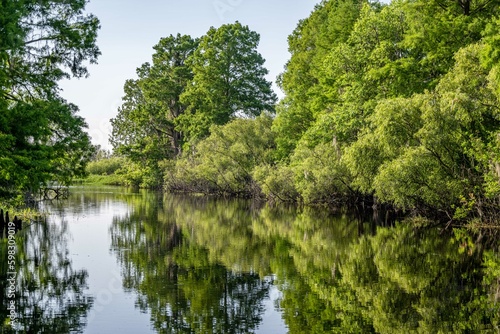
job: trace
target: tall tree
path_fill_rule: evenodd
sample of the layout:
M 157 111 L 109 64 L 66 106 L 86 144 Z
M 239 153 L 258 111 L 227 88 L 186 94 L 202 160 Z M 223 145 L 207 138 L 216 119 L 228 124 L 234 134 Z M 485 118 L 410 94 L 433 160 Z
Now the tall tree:
M 257 51 L 260 35 L 240 23 L 222 25 L 217 29 L 213 27 L 201 39 L 199 46 L 188 61 L 193 71 L 194 77 L 190 82 L 181 96 L 181 102 L 185 103 L 187 107 L 186 112 L 176 119 L 178 127 L 189 139 L 201 138 L 207 135 L 212 124 L 221 125 L 226 123 L 231 119 L 237 116 L 243 116 L 252 117 L 257 116 L 264 110 L 274 113 L 274 105 L 277 99 L 271 88 L 271 83 L 263 77 L 269 72 L 263 67 L 264 59 Z
M 115 149 L 133 158 L 146 155 L 150 156 L 151 152 L 144 151 L 148 143 L 156 145 L 155 149 L 161 158 L 173 157 L 179 153 L 182 140 L 181 133 L 174 128 L 174 120 L 185 111 L 185 107 L 180 101 L 180 95 L 184 90 L 189 80 L 193 77 L 192 72 L 185 62 L 199 42 L 186 35 L 179 35 L 162 38 L 154 48 L 152 63 L 146 63 L 137 69 L 138 79 L 134 80 L 127 80 L 124 86 L 124 94 L 122 106 L 118 109 L 118 115 L 112 120 L 113 130 L 111 141 Z
M 54 98 L 50 100 L 35 100 L 27 102 L 21 101 L 14 103 L 8 108 L 1 111 L 0 124 L 0 134 L 3 140 L 0 155 L 0 192 L 4 195 L 21 190 L 34 192 L 48 181 L 57 181 L 63 184 L 69 184 L 73 177 L 83 175 L 86 163 L 92 157 L 92 147 L 89 136 L 84 130 L 87 126 L 83 118 L 77 115 L 78 107 L 59 98 Z
M 87 0 L 34 0 L 18 1 L 8 0 L 0 2 L 0 136 L 2 140 L 0 155 L 0 165 L 2 169 L 0 181 L 0 192 L 4 194 L 19 190 L 35 190 L 48 181 L 56 179 L 67 183 L 74 175 L 83 173 L 83 168 L 91 153 L 90 137 L 84 132 L 86 125 L 82 118 L 77 115 L 77 107 L 68 103 L 59 97 L 58 80 L 65 78 L 87 76 L 87 62 L 95 63 L 100 53 L 95 43 L 99 26 L 99 20 L 92 15 L 83 14 Z
M 174 123 L 176 118 L 184 112 L 185 107 L 180 101 L 180 96 L 185 89 L 188 81 L 193 77 L 191 69 L 186 65 L 186 60 L 194 51 L 198 44 L 197 40 L 185 35 L 179 35 L 162 38 L 154 48 L 155 52 L 152 59 L 152 63 L 146 63 L 137 69 L 138 79 L 134 80 L 127 80 L 124 87 L 125 95 L 117 116 L 111 120 L 113 128 L 111 139 L 112 144 L 117 152 L 126 156 L 136 163 L 148 166 L 155 174 L 159 172 L 158 161 L 168 158 L 173 158 L 181 153 L 182 135 L 175 127 Z

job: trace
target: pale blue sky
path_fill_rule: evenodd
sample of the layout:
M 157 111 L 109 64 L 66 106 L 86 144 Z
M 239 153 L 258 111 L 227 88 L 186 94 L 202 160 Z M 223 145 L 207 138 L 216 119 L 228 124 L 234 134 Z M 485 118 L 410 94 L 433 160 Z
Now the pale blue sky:
M 80 115 L 86 119 L 94 143 L 109 149 L 108 140 L 110 128 L 109 119 L 116 116 L 123 94 L 123 85 L 126 79 L 135 78 L 135 70 L 143 63 L 150 60 L 153 52 L 152 47 L 163 37 L 179 33 L 199 37 L 205 34 L 211 26 L 218 27 L 223 24 L 238 21 L 260 34 L 261 38 L 259 50 L 266 60 L 265 66 L 269 71 L 268 79 L 274 83 L 277 75 L 283 71 L 283 67 L 290 56 L 288 52 L 287 38 L 296 26 L 299 20 L 308 16 L 320 0 L 144 0 L 91 0 L 87 7 L 88 11 L 94 14 L 100 19 L 102 28 L 99 33 L 98 44 L 102 52 L 98 65 L 89 66 L 90 77 L 85 79 L 65 81 L 61 83 L 63 97 L 80 107 Z M 276 92 L 281 98 L 282 94 L 274 84 Z

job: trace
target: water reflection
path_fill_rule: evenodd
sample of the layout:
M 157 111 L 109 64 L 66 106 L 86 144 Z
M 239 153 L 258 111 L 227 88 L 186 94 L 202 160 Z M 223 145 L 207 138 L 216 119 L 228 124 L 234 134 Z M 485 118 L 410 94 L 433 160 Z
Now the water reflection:
M 221 216 L 217 216 L 206 203 L 199 203 L 208 211 L 196 211 L 210 215 L 214 221 L 203 220 L 209 224 L 219 221 L 216 233 L 226 233 L 227 237 L 220 235 L 208 235 L 199 230 L 200 226 L 191 225 L 190 221 L 179 217 L 186 217 L 185 209 L 193 209 L 186 205 L 179 205 L 177 198 L 164 202 L 165 206 L 148 205 L 152 202 L 137 202 L 135 209 L 128 216 L 115 218 L 111 229 L 112 243 L 122 267 L 125 288 L 139 292 L 137 304 L 142 311 L 151 311 L 154 328 L 160 333 L 247 333 L 255 330 L 261 321 L 264 310 L 263 302 L 269 295 L 271 280 L 261 278 L 256 272 L 249 270 L 230 270 L 216 259 L 217 255 L 201 245 L 193 234 L 214 240 L 217 248 L 224 240 L 247 240 L 236 234 L 243 233 L 240 225 L 234 226 L 231 222 L 238 218 L 247 219 L 248 211 L 238 206 Z M 244 244 L 241 252 L 238 258 L 245 257 Z M 234 231 L 233 239 L 228 237 Z M 238 266 L 245 262 L 238 262 Z
M 158 333 L 245 333 L 257 331 L 263 320 L 264 306 L 272 286 L 278 287 L 282 294 L 275 306 L 286 325 L 282 332 L 299 333 L 355 332 L 404 333 L 416 332 L 433 333 L 498 332 L 500 307 L 498 301 L 500 266 L 497 253 L 475 244 L 471 236 L 463 232 L 449 236 L 436 229 L 414 228 L 401 225 L 391 228 L 380 228 L 374 233 L 374 226 L 346 213 L 331 214 L 311 209 L 256 207 L 251 202 L 216 200 L 201 198 L 168 196 L 163 199 L 155 196 L 129 198 L 130 212 L 127 216 L 116 216 L 110 229 L 113 248 L 122 267 L 125 289 L 138 292 L 137 306 L 143 311 L 150 311 L 154 327 Z
M 436 229 L 414 228 L 400 224 L 384 229 L 359 213 L 343 212 L 332 213 L 305 208 L 261 206 L 249 201 L 216 200 L 205 197 L 162 196 L 153 192 L 124 190 L 119 188 L 73 189 L 69 201 L 54 202 L 50 207 L 51 221 L 22 230 L 24 237 L 19 239 L 17 258 L 20 287 L 16 300 L 20 321 L 20 333 L 57 333 L 90 332 L 115 333 L 118 323 L 130 327 L 144 312 L 147 327 L 149 318 L 153 332 L 162 333 L 452 333 L 499 333 L 500 313 L 500 265 L 498 243 L 490 242 L 486 248 L 483 235 L 475 236 L 463 231 L 451 233 Z M 106 275 L 102 274 L 115 260 L 119 263 L 124 291 L 113 290 L 113 303 L 99 303 L 99 287 L 107 286 Z M 0 263 L 0 333 L 14 333 L 7 322 L 6 277 L 7 265 L 3 257 Z M 69 230 L 78 237 L 79 251 L 68 251 Z M 129 309 L 115 307 L 125 295 L 136 299 Z M 102 306 L 101 317 L 86 324 L 87 316 Z M 85 292 L 88 280 L 92 283 L 95 300 Z M 90 270 L 74 270 L 72 262 Z M 91 267 L 90 261 L 98 261 L 105 265 Z M 6 245 L 3 241 L 0 254 L 6 254 Z M 87 248 L 100 249 L 98 255 Z
M 14 299 L 7 299 L 7 273 L 10 271 L 7 264 L 7 243 L 5 239 L 0 241 L 2 258 L 0 262 L 0 296 L 2 296 L 0 304 L 0 333 L 81 333 L 86 323 L 86 317 L 93 303 L 93 299 L 85 293 L 87 276 L 86 270 L 74 270 L 67 250 L 67 224 L 56 224 L 49 222 L 43 222 L 32 225 L 18 233 L 17 239 L 16 264 L 17 280 L 16 285 L 17 291 Z M 8 315 L 7 302 L 15 300 L 16 312 L 18 317 L 16 329 L 12 328 Z

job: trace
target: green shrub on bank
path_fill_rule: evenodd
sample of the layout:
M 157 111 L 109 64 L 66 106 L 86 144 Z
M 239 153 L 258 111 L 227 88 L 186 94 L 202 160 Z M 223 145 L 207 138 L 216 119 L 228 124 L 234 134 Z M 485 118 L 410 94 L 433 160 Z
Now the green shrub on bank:
M 272 201 L 295 202 L 301 198 L 295 186 L 294 179 L 294 174 L 292 170 L 289 166 L 283 164 L 277 165 L 265 164 L 254 167 L 253 177 L 259 186 L 262 192 L 266 197 L 268 199 Z
M 154 166 L 143 165 L 136 163 L 125 157 L 111 157 L 107 158 L 101 159 L 89 163 L 86 170 L 88 175 L 85 179 L 76 180 L 76 183 L 103 185 L 118 185 L 148 188 L 157 188 L 161 186 L 163 176 L 160 172 L 159 168 Z
M 86 170 L 88 174 L 93 175 L 110 175 L 116 173 L 119 169 L 123 167 L 125 163 L 125 158 L 121 157 L 111 157 L 90 162 L 87 166 Z
M 350 185 L 352 181 L 348 170 L 341 160 L 340 151 L 331 143 L 321 143 L 312 148 L 299 144 L 291 159 L 290 167 L 294 175 L 295 186 L 305 203 L 331 203 L 343 201 L 348 197 L 355 195 L 355 191 L 351 189 Z
M 145 164 L 136 163 L 129 159 L 125 159 L 125 163 L 116 173 L 120 175 L 123 181 L 123 184 L 127 186 L 155 189 L 161 187 L 163 178 L 163 174 L 157 166 L 152 166 Z
M 253 170 L 258 165 L 272 162 L 274 151 L 274 137 L 271 131 L 272 118 L 268 115 L 262 115 L 254 119 L 236 119 L 223 126 L 212 126 L 211 135 L 193 146 L 193 150 L 185 153 L 183 157 L 172 163 L 165 165 L 165 187 L 170 190 L 177 191 L 190 191 L 208 193 L 232 194 L 239 196 L 248 196 L 261 193 L 252 177 Z

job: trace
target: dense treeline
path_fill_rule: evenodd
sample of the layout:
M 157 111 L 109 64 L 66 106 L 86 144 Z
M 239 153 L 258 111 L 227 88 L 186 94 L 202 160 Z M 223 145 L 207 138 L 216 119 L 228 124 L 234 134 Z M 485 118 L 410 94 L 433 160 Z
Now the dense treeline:
M 139 79 L 126 83 L 124 103 L 114 123 L 113 142 L 117 151 L 126 156 L 142 171 L 144 185 L 163 185 L 169 190 L 265 197 L 269 199 L 310 203 L 340 203 L 348 200 L 391 205 L 404 210 L 423 213 L 438 213 L 449 219 L 471 218 L 492 219 L 500 206 L 500 120 L 499 116 L 500 80 L 499 52 L 500 10 L 497 1 L 445 0 L 402 0 L 384 4 L 360 0 L 326 0 L 319 3 L 309 17 L 301 21 L 289 38 L 290 59 L 277 81 L 286 96 L 275 106 L 276 99 L 264 77 L 263 59 L 256 51 L 259 36 L 238 23 L 210 29 L 207 35 L 197 40 L 184 36 L 164 38 L 156 47 L 152 65 L 146 64 L 138 69 Z
M 18 1 L 8 0 L 0 2 L 0 198 L 14 198 L 21 193 L 32 194 L 51 181 L 67 184 L 75 177 L 84 173 L 86 163 L 92 154 L 93 149 L 88 135 L 85 131 L 86 123 L 78 114 L 78 107 L 59 97 L 58 81 L 64 78 L 77 77 L 85 77 L 87 74 L 86 63 L 95 63 L 100 53 L 95 43 L 100 23 L 95 16 L 84 14 L 87 0 L 30 0 Z

